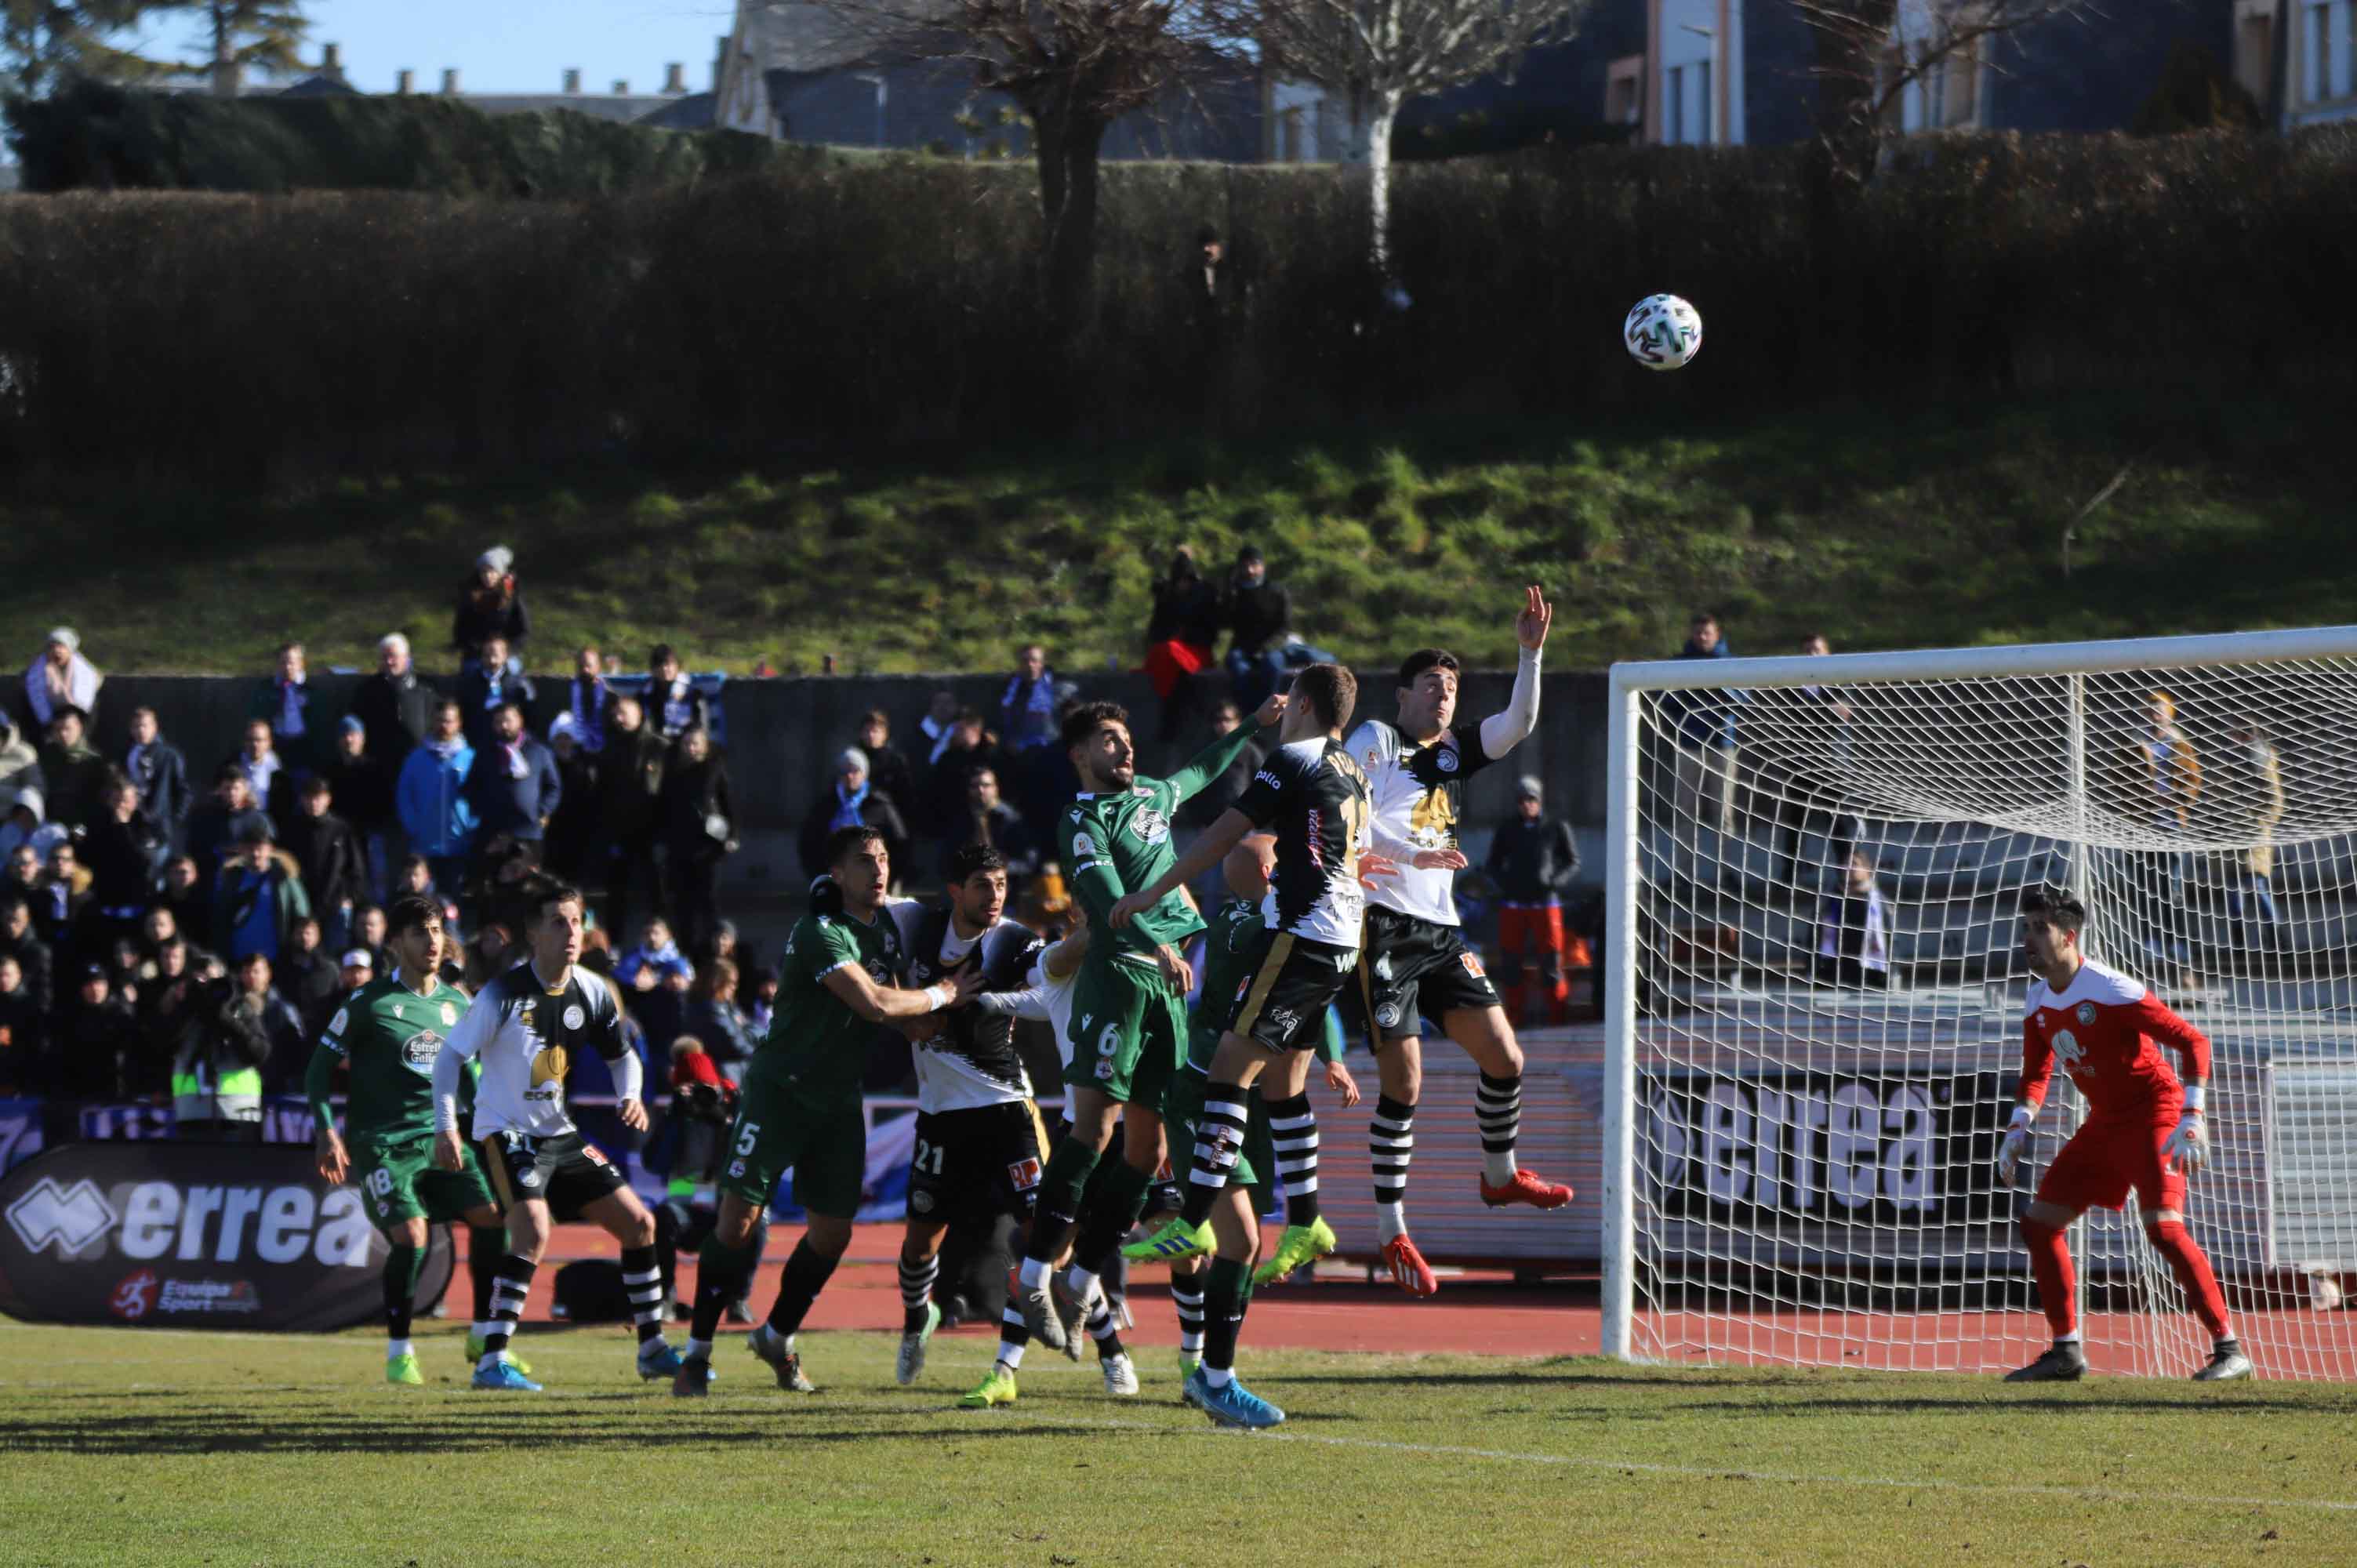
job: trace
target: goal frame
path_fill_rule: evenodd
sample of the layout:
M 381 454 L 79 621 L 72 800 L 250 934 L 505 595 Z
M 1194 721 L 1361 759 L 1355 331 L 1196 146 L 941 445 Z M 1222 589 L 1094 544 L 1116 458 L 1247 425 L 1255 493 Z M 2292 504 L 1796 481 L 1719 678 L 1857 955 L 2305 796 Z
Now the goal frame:
M 1635 1362 L 1636 1199 L 1637 992 L 1643 746 L 1642 700 L 1647 693 L 1671 691 L 1873 685 L 1879 682 L 2029 677 L 2072 677 L 2152 669 L 2178 670 L 2321 658 L 2357 658 L 2357 625 L 2268 631 L 1883 652 L 1620 662 L 1610 668 L 1605 922 L 1601 1350 L 1606 1357 Z M 2083 823 L 2087 807 L 2083 707 L 2073 680 L 2071 721 L 2072 813 Z M 2089 848 L 2083 830 L 2068 846 L 2074 886 L 2085 875 Z

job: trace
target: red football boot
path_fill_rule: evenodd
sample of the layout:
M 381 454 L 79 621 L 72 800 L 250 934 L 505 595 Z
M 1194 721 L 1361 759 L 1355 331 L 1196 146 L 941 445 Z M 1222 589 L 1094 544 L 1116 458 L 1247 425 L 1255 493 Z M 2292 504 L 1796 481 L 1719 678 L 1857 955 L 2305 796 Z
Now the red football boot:
M 1560 1208 L 1572 1201 L 1575 1193 L 1570 1186 L 1546 1182 L 1529 1170 L 1517 1168 L 1512 1181 L 1502 1186 L 1492 1187 L 1485 1178 L 1480 1183 L 1480 1195 L 1484 1202 L 1492 1208 L 1522 1203 L 1541 1209 Z
M 1399 1287 L 1413 1296 L 1428 1297 L 1437 1294 L 1437 1281 L 1431 1268 L 1408 1236 L 1403 1232 L 1384 1244 L 1382 1251 L 1383 1263 Z

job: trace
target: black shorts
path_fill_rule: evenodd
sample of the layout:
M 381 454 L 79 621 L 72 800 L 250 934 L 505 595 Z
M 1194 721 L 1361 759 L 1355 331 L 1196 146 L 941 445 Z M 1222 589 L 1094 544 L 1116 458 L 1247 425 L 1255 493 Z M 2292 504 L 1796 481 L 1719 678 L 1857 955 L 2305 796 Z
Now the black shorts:
M 514 1131 L 500 1131 L 480 1141 L 483 1166 L 501 1213 L 511 1212 L 518 1202 L 537 1199 L 546 1203 L 556 1219 L 568 1221 L 591 1204 L 630 1186 L 624 1173 L 577 1132 L 537 1137 Z
M 1342 1007 L 1347 1024 L 1364 1030 L 1375 1047 L 1416 1032 L 1413 1021 L 1419 1014 L 1438 1026 L 1452 1011 L 1497 1007 L 1502 1004 L 1480 957 L 1465 940 L 1461 928 L 1422 919 L 1371 904 L 1365 911 L 1365 943 L 1360 958 L 1360 981 Z
M 909 1218 L 945 1221 L 1006 1213 L 1027 1218 L 1034 1211 L 1047 1151 L 1046 1138 L 1036 1106 L 1028 1101 L 917 1115 L 908 1203 Z
M 1271 1052 L 1314 1049 L 1324 1039 L 1325 1010 L 1352 987 L 1359 950 L 1305 939 L 1289 932 L 1270 932 L 1253 977 L 1234 1004 L 1224 1027 L 1227 1033 L 1243 1035 Z

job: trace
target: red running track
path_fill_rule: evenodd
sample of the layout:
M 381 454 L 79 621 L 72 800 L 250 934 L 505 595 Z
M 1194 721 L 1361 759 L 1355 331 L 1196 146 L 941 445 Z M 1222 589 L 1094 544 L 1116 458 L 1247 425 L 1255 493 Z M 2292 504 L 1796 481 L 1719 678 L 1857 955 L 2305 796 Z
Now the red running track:
M 1316 1283 L 1265 1288 L 1254 1295 L 1248 1337 L 1265 1347 L 1382 1353 L 1449 1353 L 1544 1357 L 1594 1355 L 1600 1351 L 1600 1315 L 1594 1278 L 1525 1286 L 1503 1273 L 1444 1273 L 1437 1297 L 1411 1299 L 1386 1282 L 1370 1286 L 1363 1267 L 1328 1259 Z M 2026 1362 L 2048 1343 L 2043 1319 L 2030 1311 L 1891 1315 L 1797 1310 L 1750 1315 L 1707 1331 L 1699 1315 L 1667 1314 L 1655 1324 L 1663 1342 L 1717 1340 L 1719 1364 L 1838 1366 L 1874 1370 L 1996 1369 Z M 2237 1327 L 2263 1375 L 2357 1380 L 2357 1312 L 2287 1310 L 2238 1314 Z M 901 1233 L 898 1225 L 864 1225 L 805 1325 L 812 1329 L 897 1331 L 900 1316 L 895 1262 Z M 2150 1342 L 2156 1320 L 2136 1314 L 2094 1313 L 2083 1323 L 2094 1371 L 2156 1370 L 2133 1362 L 2126 1347 Z M 600 1230 L 560 1226 L 527 1305 L 528 1319 L 548 1322 L 555 1265 L 579 1258 L 619 1258 L 619 1246 Z M 1138 1266 L 1132 1273 L 1131 1305 L 1137 1325 L 1124 1338 L 1146 1346 L 1176 1346 L 1178 1333 L 1158 1266 Z M 2206 1337 L 2188 1320 L 2163 1320 L 2161 1334 L 2171 1351 L 2166 1374 L 2190 1370 L 2206 1352 Z M 800 1238 L 800 1228 L 773 1226 L 752 1303 L 764 1310 L 775 1293 L 778 1269 Z M 682 1255 L 678 1289 L 692 1300 L 695 1264 L 692 1253 Z M 468 1280 L 461 1267 L 447 1302 L 463 1313 Z M 950 1332 L 976 1337 L 996 1332 L 994 1325 L 970 1324 Z M 1703 1356 L 1673 1353 L 1665 1360 L 1700 1363 Z M 465 1230 L 454 1232 L 463 1257 Z

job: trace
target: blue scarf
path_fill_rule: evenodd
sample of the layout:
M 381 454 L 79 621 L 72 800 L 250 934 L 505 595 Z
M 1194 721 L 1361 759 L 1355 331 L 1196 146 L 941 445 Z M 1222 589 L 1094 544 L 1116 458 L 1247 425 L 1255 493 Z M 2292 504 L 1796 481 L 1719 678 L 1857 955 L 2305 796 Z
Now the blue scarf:
M 830 831 L 865 825 L 861 814 L 861 809 L 869 793 L 869 783 L 865 779 L 856 793 L 846 794 L 839 781 L 834 788 L 838 801 L 838 807 L 829 824 Z
M 585 685 L 577 674 L 573 681 L 571 709 L 579 735 L 582 749 L 592 754 L 601 753 L 605 743 L 606 686 L 601 677 Z

